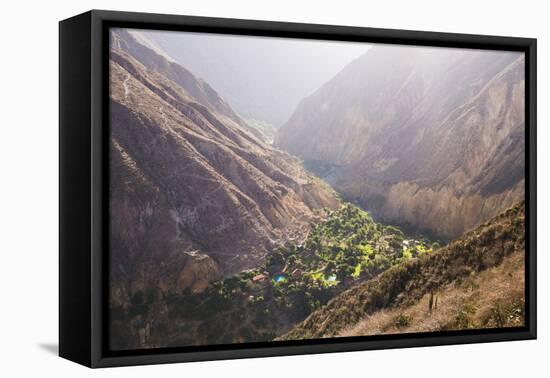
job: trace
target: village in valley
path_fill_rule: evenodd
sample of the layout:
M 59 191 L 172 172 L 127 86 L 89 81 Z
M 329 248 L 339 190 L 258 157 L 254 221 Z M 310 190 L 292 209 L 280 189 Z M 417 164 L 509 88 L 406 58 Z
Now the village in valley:
M 397 227 L 382 225 L 374 221 L 368 213 L 347 202 L 338 210 L 329 213 L 327 220 L 314 227 L 304 244 L 283 246 L 268 256 L 265 265 L 260 268 L 243 272 L 239 275 L 241 280 L 245 280 L 253 293 L 261 293 L 266 286 L 272 286 L 290 289 L 302 286 L 309 288 L 325 289 L 329 290 L 336 287 L 347 288 L 357 281 L 368 279 L 402 261 L 431 251 L 439 247 L 439 243 L 431 243 L 426 239 L 406 238 L 403 232 Z M 248 300 L 255 301 L 255 296 L 251 293 Z
M 338 294 L 354 285 L 369 279 L 405 260 L 430 252 L 439 247 L 437 242 L 433 243 L 424 238 L 406 236 L 399 228 L 378 223 L 365 211 L 350 203 L 345 203 L 337 211 L 327 211 L 326 219 L 313 227 L 304 243 L 296 245 L 287 244 L 278 248 L 268 255 L 261 266 L 213 283 L 202 293 L 184 293 L 172 307 L 181 317 L 221 318 L 230 319 L 229 313 L 239 313 L 243 323 L 248 323 L 247 327 L 243 327 L 243 339 L 247 341 L 266 341 L 274 338 L 289 325 L 302 320 Z

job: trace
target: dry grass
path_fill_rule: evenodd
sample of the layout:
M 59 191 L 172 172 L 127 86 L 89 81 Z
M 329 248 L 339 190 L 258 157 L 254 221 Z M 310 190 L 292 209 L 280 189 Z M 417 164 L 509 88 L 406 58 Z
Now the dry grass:
M 353 326 L 342 331 L 338 336 L 351 336 L 402 333 L 427 332 L 476 328 L 474 329 L 524 326 L 524 254 L 521 250 L 506 258 L 501 265 L 472 275 L 464 280 L 448 285 L 433 293 L 432 310 L 428 310 L 431 294 L 426 294 L 416 304 L 403 308 L 387 309 L 379 311 L 363 319 Z
M 502 281 L 508 272 L 499 275 L 491 275 L 491 271 L 500 267 L 509 256 L 523 255 L 525 247 L 525 230 L 524 203 L 521 202 L 440 249 L 436 251 L 405 262 L 382 273 L 378 276 L 346 291 L 334 298 L 286 334 L 278 338 L 284 340 L 333 337 L 376 315 L 379 319 L 372 319 L 374 330 L 369 332 L 392 332 L 383 314 L 392 314 L 399 332 L 423 323 L 426 329 L 461 329 L 475 327 L 493 327 L 508 324 L 507 317 L 516 318 L 521 315 L 523 295 L 514 299 L 512 294 L 521 292 L 512 288 L 520 282 L 514 273 L 508 283 Z M 438 300 L 438 311 L 443 313 L 439 322 L 435 315 L 424 322 L 418 320 L 427 317 L 412 313 L 415 306 L 421 311 L 426 311 L 432 292 Z M 468 282 L 474 282 L 470 295 L 465 289 Z M 414 317 L 403 313 L 408 308 Z M 475 289 L 482 284 L 486 285 L 484 289 Z M 502 303 L 494 300 L 502 296 Z M 451 288 L 458 290 L 453 295 Z M 454 307 L 451 298 L 457 301 Z M 514 300 L 507 304 L 505 299 Z M 493 307 L 486 304 L 495 303 Z M 450 298 L 443 297 L 446 293 Z

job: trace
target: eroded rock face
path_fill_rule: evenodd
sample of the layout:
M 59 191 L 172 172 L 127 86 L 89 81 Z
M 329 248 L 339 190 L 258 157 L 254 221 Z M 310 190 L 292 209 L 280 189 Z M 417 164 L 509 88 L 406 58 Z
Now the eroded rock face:
M 266 145 L 247 129 L 242 121 L 213 89 L 183 68 L 141 45 L 130 34 L 120 31 L 112 36 L 110 67 L 110 93 L 111 135 L 110 158 L 110 234 L 112 298 L 115 306 L 122 306 L 138 293 L 146 293 L 152 289 L 165 293 L 189 290 L 196 292 L 203 290 L 209 282 L 253 266 L 276 246 L 291 240 L 302 240 L 307 234 L 310 223 L 319 218 L 312 210 L 323 207 L 337 207 L 339 203 L 333 192 L 305 172 L 295 159 Z
M 357 201 L 383 221 L 400 224 L 409 224 L 415 228 L 446 238 L 456 237 L 524 197 L 524 141 L 524 56 L 520 53 L 391 46 L 374 47 L 347 67 L 318 91 L 303 101 L 289 121 L 278 132 L 275 144 L 303 158 L 307 166 L 327 180 L 348 199 Z
M 184 290 L 188 289 L 194 293 L 198 293 L 204 291 L 210 282 L 217 280 L 221 278 L 221 272 L 219 266 L 212 258 L 205 254 L 196 251 L 184 252 L 191 261 L 191 262 L 184 265 L 184 268 L 180 271 L 177 283 L 177 288 L 180 290 Z

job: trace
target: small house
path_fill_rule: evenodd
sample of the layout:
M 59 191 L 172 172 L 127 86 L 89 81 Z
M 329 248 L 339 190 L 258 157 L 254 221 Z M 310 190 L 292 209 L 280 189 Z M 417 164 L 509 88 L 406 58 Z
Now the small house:
M 264 274 L 259 274 L 255 276 L 252 279 L 253 282 L 264 282 L 267 278 L 268 277 Z

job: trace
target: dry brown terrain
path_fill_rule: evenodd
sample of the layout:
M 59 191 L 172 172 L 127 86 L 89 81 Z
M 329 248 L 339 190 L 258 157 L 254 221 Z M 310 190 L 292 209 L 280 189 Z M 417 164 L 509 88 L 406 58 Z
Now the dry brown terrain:
M 258 138 L 209 85 L 178 65 L 140 44 L 124 31 L 116 31 L 112 35 L 110 61 L 110 105 L 111 127 L 110 166 L 110 242 L 112 338 L 114 348 L 146 346 L 151 326 L 159 315 L 154 305 L 146 311 L 131 314 L 130 308 L 145 308 L 142 303 L 152 303 L 169 294 L 183 290 L 202 291 L 213 281 L 257 265 L 271 250 L 287 242 L 301 242 L 306 236 L 311 224 L 321 220 L 315 209 L 339 207 L 339 200 L 330 188 L 304 170 L 296 159 L 267 145 Z
M 521 251 L 513 254 L 505 259 L 500 265 L 445 286 L 431 293 L 427 293 L 414 305 L 402 308 L 383 310 L 368 316 L 353 326 L 340 332 L 337 336 L 353 336 L 402 333 L 432 332 L 450 330 L 516 327 L 524 325 L 525 265 L 525 254 Z

